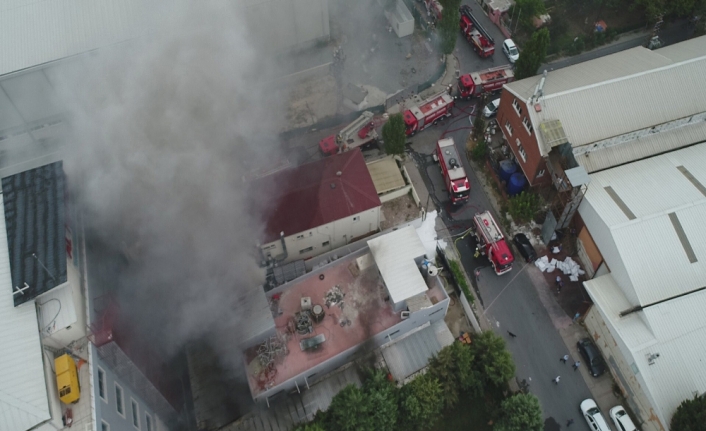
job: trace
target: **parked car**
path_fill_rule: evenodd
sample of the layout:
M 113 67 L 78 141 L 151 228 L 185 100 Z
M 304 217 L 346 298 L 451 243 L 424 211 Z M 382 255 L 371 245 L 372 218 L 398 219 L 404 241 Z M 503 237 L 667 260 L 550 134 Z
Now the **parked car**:
M 497 113 L 499 106 L 500 102 L 500 98 L 497 98 L 485 106 L 483 110 L 483 114 L 485 118 L 490 118 L 494 117 Z
M 518 233 L 513 237 L 513 241 L 519 250 L 520 254 L 522 255 L 526 262 L 530 263 L 536 260 L 537 256 L 536 252 L 528 238 L 523 233 Z
M 590 371 L 593 377 L 598 377 L 606 371 L 606 365 L 597 348 L 590 338 L 585 338 L 577 342 L 577 346 L 579 351 L 585 360 L 588 368 Z
M 582 412 L 584 417 L 592 431 L 612 431 L 608 425 L 596 404 L 593 399 L 586 399 L 580 404 L 580 408 Z
M 503 51 L 508 58 L 510 63 L 514 64 L 518 60 L 519 56 L 519 52 L 513 40 L 511 39 L 507 39 L 503 42 L 502 49 Z
M 637 431 L 636 427 L 629 416 L 625 410 L 622 406 L 618 405 L 610 409 L 609 413 L 611 418 L 619 431 Z

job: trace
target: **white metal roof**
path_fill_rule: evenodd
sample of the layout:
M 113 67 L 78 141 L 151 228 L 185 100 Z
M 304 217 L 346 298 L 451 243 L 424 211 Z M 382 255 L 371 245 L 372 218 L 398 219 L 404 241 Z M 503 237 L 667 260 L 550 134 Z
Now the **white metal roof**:
M 703 359 L 706 355 L 706 314 L 702 312 L 706 305 L 706 290 L 649 307 L 639 312 L 633 313 L 621 318 L 618 313 L 630 307 L 630 303 L 621 292 L 611 273 L 589 281 L 585 282 L 586 289 L 606 321 L 614 337 L 621 340 L 627 347 L 632 358 L 626 357 L 628 363 L 634 363 L 646 385 L 646 390 L 655 401 L 656 412 L 664 424 L 668 424 L 674 411 L 683 400 L 692 397 L 694 393 L 702 393 L 706 391 L 706 369 L 703 365 Z M 647 357 L 657 354 L 651 366 Z
M 648 304 L 702 287 L 706 279 L 706 232 L 706 188 L 706 143 L 694 146 L 593 174 L 584 200 L 578 209 L 618 283 L 626 296 L 636 305 Z M 679 238 L 682 229 L 687 245 Z
M 21 431 L 30 429 L 51 418 L 48 404 L 47 389 L 43 365 L 42 352 L 39 335 L 36 309 L 33 301 L 14 307 L 13 303 L 9 256 L 4 211 L 3 197 L 0 193 L 0 207 L 2 211 L 0 218 L 0 344 L 7 347 L 0 356 L 0 368 L 2 375 L 0 382 L 0 431 Z
M 426 291 L 427 285 L 415 260 L 425 255 L 426 251 L 422 242 L 414 227 L 408 226 L 397 230 L 368 241 L 369 247 L 393 302 L 398 303 Z
M 0 55 L 0 76 L 128 40 L 138 36 L 144 31 L 144 20 L 146 16 L 146 5 L 154 3 L 137 0 L 11 0 L 0 2 L 0 38 L 3 42 L 3 49 Z
M 629 50 L 548 73 L 540 100 L 541 111 L 527 110 L 536 131 L 543 121 L 559 119 L 570 143 L 575 148 L 609 138 L 683 118 L 706 111 L 706 88 L 703 84 L 703 71 L 706 67 L 706 35 L 670 49 L 662 55 L 661 50 L 653 51 L 640 47 Z M 528 101 L 542 77 L 536 76 L 508 84 L 506 88 L 518 97 Z M 542 141 L 541 135 L 536 134 L 540 149 L 545 155 L 548 150 Z
M 453 343 L 454 338 L 444 320 L 441 319 L 422 329 L 382 347 L 381 351 L 387 365 L 395 381 L 402 382 L 407 378 L 427 366 L 429 359 L 435 355 L 443 348 Z

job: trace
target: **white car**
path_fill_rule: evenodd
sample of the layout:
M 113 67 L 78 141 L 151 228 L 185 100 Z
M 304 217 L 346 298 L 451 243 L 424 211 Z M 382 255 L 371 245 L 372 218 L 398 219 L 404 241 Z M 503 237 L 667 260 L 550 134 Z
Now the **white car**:
M 637 431 L 636 427 L 627 413 L 623 407 L 619 405 L 612 408 L 609 412 L 611 418 L 619 431 Z
M 519 52 L 514 42 L 510 39 L 506 39 L 503 43 L 502 48 L 503 51 L 508 58 L 510 63 L 514 64 L 518 60 L 519 56 Z
M 500 98 L 497 98 L 486 105 L 483 109 L 483 116 L 486 118 L 490 118 L 494 117 L 497 113 L 499 106 L 500 102 Z
M 602 415 L 594 400 L 590 399 L 586 399 L 580 404 L 580 408 L 589 426 L 592 431 L 612 431 Z

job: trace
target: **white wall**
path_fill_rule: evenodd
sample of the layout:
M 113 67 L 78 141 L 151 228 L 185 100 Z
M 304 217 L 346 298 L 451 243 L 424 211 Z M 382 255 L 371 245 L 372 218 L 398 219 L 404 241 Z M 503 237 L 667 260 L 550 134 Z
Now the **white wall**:
M 63 285 L 55 288 L 40 296 L 36 300 L 37 304 L 44 304 L 38 307 L 38 319 L 41 331 L 42 343 L 56 349 L 64 348 L 73 341 L 78 340 L 86 335 L 86 301 L 80 283 L 80 277 L 78 269 L 73 265 L 71 260 L 67 260 L 67 271 L 68 281 Z M 51 322 L 56 315 L 55 323 L 50 328 L 46 328 Z
M 346 245 L 353 239 L 378 231 L 380 223 L 380 206 L 370 210 L 350 216 L 316 228 L 286 236 L 285 241 L 289 257 L 281 262 L 286 263 L 297 260 L 310 258 Z M 277 257 L 283 253 L 281 241 L 279 239 L 261 246 L 265 256 L 269 253 L 273 257 Z

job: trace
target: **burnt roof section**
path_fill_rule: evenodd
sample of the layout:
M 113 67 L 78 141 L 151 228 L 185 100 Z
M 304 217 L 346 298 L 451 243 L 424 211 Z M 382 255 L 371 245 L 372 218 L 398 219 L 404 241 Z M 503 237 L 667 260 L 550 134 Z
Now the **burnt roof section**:
M 27 287 L 20 293 L 13 294 L 14 305 L 18 306 L 67 281 L 67 270 L 64 219 L 65 215 L 64 202 L 65 180 L 62 162 L 57 162 L 4 178 L 2 182 L 2 186 L 12 281 L 12 292 Z
M 275 203 L 268 214 L 263 239 L 267 243 L 278 239 L 281 231 L 287 236 L 299 233 L 380 206 L 380 200 L 360 149 L 356 149 L 296 167 L 284 170 L 258 180 L 254 187 L 269 191 L 275 195 Z

